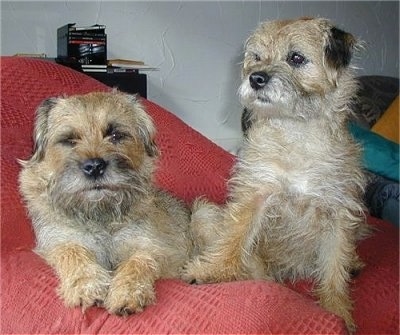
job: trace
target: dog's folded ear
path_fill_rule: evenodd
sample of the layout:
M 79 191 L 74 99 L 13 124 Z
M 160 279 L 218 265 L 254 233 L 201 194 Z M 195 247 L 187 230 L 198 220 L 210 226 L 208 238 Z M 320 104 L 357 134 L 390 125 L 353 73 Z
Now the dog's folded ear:
M 353 50 L 356 44 L 356 39 L 349 33 L 343 31 L 335 27 L 331 27 L 327 43 L 325 47 L 325 54 L 328 64 L 332 67 L 336 69 L 347 67 L 350 63 L 352 56 Z
M 36 111 L 36 116 L 34 132 L 34 139 L 33 137 L 34 145 L 33 154 L 31 158 L 31 162 L 39 162 L 43 159 L 47 144 L 48 140 L 47 134 L 48 132 L 48 120 L 49 114 L 52 108 L 56 105 L 59 98 L 52 97 L 45 100 L 40 104 Z
M 158 156 L 159 152 L 158 148 L 155 142 L 154 137 L 147 127 L 145 127 L 139 129 L 139 133 L 144 141 L 146 153 L 151 157 L 155 157 Z
M 324 50 L 325 55 L 326 67 L 331 80 L 336 87 L 338 76 L 343 68 L 348 67 L 351 61 L 353 54 L 353 52 L 357 44 L 356 38 L 353 35 L 335 27 L 331 27 L 328 33 L 328 35 Z
M 133 106 L 137 112 L 138 128 L 138 135 L 142 140 L 144 144 L 146 153 L 151 157 L 156 157 L 160 153 L 155 143 L 156 128 L 152 119 L 145 110 L 144 106 L 140 103 L 138 95 L 124 94 Z

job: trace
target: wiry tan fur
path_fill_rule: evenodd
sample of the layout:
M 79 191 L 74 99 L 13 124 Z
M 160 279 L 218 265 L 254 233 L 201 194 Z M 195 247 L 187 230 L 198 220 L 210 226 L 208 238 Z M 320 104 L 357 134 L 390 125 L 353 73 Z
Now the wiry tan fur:
M 38 108 L 34 134 L 35 138 L 35 150 L 31 159 L 21 162 L 23 166 L 20 176 L 20 188 L 30 213 L 37 240 L 36 250 L 54 269 L 60 280 L 58 293 L 67 306 L 80 306 L 84 309 L 93 305 L 102 305 L 111 313 L 125 315 L 140 311 L 147 305 L 155 301 L 154 282 L 161 277 L 177 277 L 179 268 L 188 260 L 192 245 L 187 233 L 190 213 L 184 204 L 154 186 L 152 178 L 158 151 L 154 143 L 155 129 L 152 121 L 139 101 L 133 96 L 114 91 L 105 93 L 97 92 L 84 95 L 48 99 Z M 98 176 L 88 175 L 83 169 L 94 159 L 102 159 L 106 165 Z
M 240 98 L 248 113 L 248 128 L 229 185 L 230 189 L 227 203 L 220 207 L 201 199 L 194 204 L 191 223 L 200 255 L 193 258 L 183 269 L 182 278 L 190 282 L 216 282 L 255 278 L 261 278 L 279 281 L 313 278 L 316 282 L 315 293 L 323 307 L 343 318 L 350 332 L 356 329 L 351 313 L 352 304 L 349 294 L 351 272 L 361 270 L 362 264 L 356 252 L 356 241 L 367 234 L 362 197 L 365 182 L 360 163 L 360 150 L 347 131 L 346 122 L 350 113 L 349 105 L 357 87 L 348 63 L 356 41 L 352 35 L 336 29 L 327 19 L 305 19 L 274 21 L 262 24 L 247 41 L 243 66 L 243 81 L 239 90 Z M 256 89 L 250 84 L 250 75 L 261 71 L 269 76 L 268 83 Z M 304 63 L 293 64 L 293 52 L 304 57 Z

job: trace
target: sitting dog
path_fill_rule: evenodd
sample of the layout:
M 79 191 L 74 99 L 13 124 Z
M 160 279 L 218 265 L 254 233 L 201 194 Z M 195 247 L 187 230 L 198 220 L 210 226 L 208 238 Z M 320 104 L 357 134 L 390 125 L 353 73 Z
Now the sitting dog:
M 182 278 L 189 282 L 216 282 L 256 278 L 280 281 L 310 278 L 316 281 L 315 293 L 323 307 L 343 318 L 350 332 L 356 329 L 351 313 L 352 303 L 348 293 L 352 272 L 361 269 L 362 264 L 356 252 L 356 242 L 367 235 L 362 198 L 365 182 L 360 162 L 360 149 L 348 133 L 347 124 L 352 98 L 356 90 L 356 83 L 350 65 L 352 53 L 357 44 L 354 36 L 337 28 L 325 19 L 302 18 L 294 20 L 281 20 L 262 23 L 246 43 L 239 96 L 245 109 L 242 125 L 246 135 L 230 180 L 228 202 L 223 206 L 218 206 L 201 199 L 194 204 L 191 224 L 199 253 L 182 269 Z
M 104 306 L 111 314 L 126 315 L 140 311 L 155 300 L 154 284 L 157 279 L 164 277 L 177 277 L 179 268 L 188 260 L 192 244 L 188 234 L 190 211 L 179 201 L 153 185 L 152 178 L 158 151 L 154 142 L 155 126 L 139 101 L 135 97 L 115 91 L 112 92 L 98 92 L 68 97 L 51 98 L 43 102 L 37 111 L 34 133 L 34 153 L 28 161 L 21 161 L 23 168 L 20 174 L 20 189 L 28 207 L 37 241 L 36 251 L 53 267 L 60 280 L 58 293 L 67 306 L 80 306 L 84 309 L 93 305 Z

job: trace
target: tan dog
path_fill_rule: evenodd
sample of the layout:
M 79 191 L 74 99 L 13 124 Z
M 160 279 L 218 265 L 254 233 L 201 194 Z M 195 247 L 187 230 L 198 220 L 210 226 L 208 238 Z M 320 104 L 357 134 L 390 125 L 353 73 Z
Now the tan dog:
M 246 136 L 230 181 L 229 201 L 222 208 L 199 199 L 193 208 L 192 227 L 197 240 L 197 247 L 202 253 L 184 267 L 182 277 L 189 282 L 216 282 L 255 278 L 262 278 L 280 281 L 313 278 L 317 285 L 315 291 L 322 306 L 344 319 L 350 332 L 355 330 L 355 325 L 351 315 L 352 305 L 349 295 L 350 272 L 358 270 L 363 266 L 356 253 L 356 241 L 366 234 L 362 197 L 364 186 L 364 178 L 360 164 L 360 152 L 347 130 L 346 122 L 350 113 L 349 105 L 357 87 L 349 63 L 356 42 L 353 36 L 336 28 L 327 19 L 297 19 L 263 23 L 247 41 L 243 66 L 243 81 L 239 90 L 241 101 L 246 109 L 244 128 Z
M 35 129 L 35 150 L 31 159 L 24 162 L 20 177 L 20 189 L 27 203 L 37 240 L 37 252 L 55 269 L 60 281 L 58 292 L 67 306 L 80 306 L 103 305 L 111 313 L 125 315 L 140 311 L 155 300 L 154 283 L 159 278 L 177 276 L 178 270 L 189 257 L 191 243 L 188 237 L 189 210 L 180 202 L 154 186 L 152 180 L 154 165 L 158 152 L 154 143 L 155 127 L 137 98 L 114 91 L 109 93 L 91 93 L 86 95 L 49 99 L 38 108 Z

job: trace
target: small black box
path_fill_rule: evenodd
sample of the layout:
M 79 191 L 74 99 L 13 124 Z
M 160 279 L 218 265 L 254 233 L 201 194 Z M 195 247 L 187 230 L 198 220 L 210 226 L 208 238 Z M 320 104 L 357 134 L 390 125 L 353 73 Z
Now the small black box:
M 74 23 L 70 23 L 57 29 L 57 58 L 60 60 L 67 60 L 69 63 L 74 61 L 82 65 L 107 65 L 107 36 L 105 32 L 105 25 L 96 25 L 85 27 L 76 27 Z

